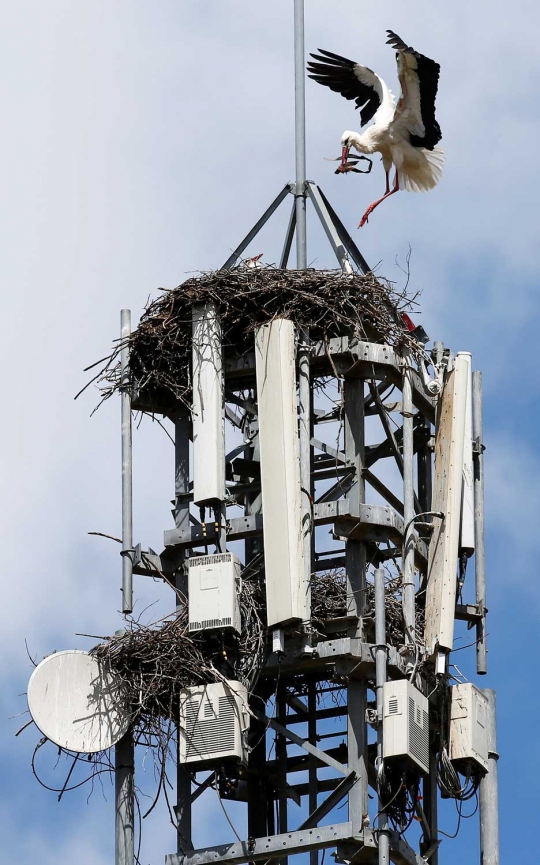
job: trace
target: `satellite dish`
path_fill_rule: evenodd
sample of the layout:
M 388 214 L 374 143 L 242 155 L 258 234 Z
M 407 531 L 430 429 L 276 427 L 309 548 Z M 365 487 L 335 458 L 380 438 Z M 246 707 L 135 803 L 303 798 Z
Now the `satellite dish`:
M 81 753 L 94 753 L 110 748 L 126 733 L 130 722 L 129 709 L 124 686 L 90 654 L 80 650 L 66 650 L 48 656 L 35 668 L 30 679 L 27 693 L 29 710 L 36 725 L 46 737 L 60 747 Z

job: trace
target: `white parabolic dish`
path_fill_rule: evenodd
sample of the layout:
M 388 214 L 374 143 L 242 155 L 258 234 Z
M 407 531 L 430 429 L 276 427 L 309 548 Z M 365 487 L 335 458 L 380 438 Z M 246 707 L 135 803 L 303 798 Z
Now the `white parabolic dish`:
M 51 741 L 61 747 L 80 753 L 94 753 L 111 747 L 124 735 L 129 725 L 129 715 L 124 693 L 121 686 L 110 673 L 104 670 L 95 657 L 81 650 L 65 650 L 46 657 L 34 670 L 28 685 L 28 703 L 30 712 L 37 727 Z

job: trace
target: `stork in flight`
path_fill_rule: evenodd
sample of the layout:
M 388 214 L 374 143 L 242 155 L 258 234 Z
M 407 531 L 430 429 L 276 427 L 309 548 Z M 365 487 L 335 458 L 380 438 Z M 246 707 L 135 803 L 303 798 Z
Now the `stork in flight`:
M 342 150 L 341 164 L 337 172 L 345 172 L 351 168 L 348 158 L 350 149 L 354 148 L 362 154 L 381 153 L 386 176 L 386 194 L 371 204 L 361 219 L 359 227 L 364 225 L 373 211 L 380 203 L 400 189 L 415 192 L 425 192 L 436 186 L 441 175 L 444 158 L 443 149 L 436 147 L 441 138 L 441 130 L 435 118 L 435 104 L 440 68 L 439 64 L 410 48 L 389 29 L 387 43 L 395 48 L 401 92 L 397 105 L 393 95 L 382 78 L 370 69 L 334 53 L 319 49 L 320 54 L 310 54 L 313 59 L 308 65 L 309 77 L 339 93 L 347 99 L 355 101 L 362 127 L 374 118 L 374 123 L 363 134 L 346 130 L 341 138 Z M 395 168 L 394 185 L 390 189 L 390 173 L 393 164 Z

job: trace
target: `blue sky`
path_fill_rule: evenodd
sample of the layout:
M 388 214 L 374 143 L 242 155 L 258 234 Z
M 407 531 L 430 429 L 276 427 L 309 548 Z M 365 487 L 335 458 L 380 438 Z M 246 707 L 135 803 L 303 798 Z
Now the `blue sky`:
M 98 392 L 72 399 L 86 379 L 83 367 L 104 355 L 118 332 L 120 307 L 131 306 L 135 319 L 158 286 L 173 287 L 194 271 L 218 266 L 293 173 L 292 0 L 263 3 L 250 0 L 153 0 L 94 0 L 90 2 L 19 0 L 0 9 L 1 191 L 3 422 L 1 426 L 2 453 L 3 601 L 1 612 L 1 815 L 4 861 L 105 865 L 112 857 L 113 817 L 111 791 L 67 794 L 60 803 L 32 779 L 29 763 L 36 732 L 13 736 L 26 717 L 9 719 L 25 709 L 24 693 L 30 670 L 23 639 L 39 659 L 54 649 L 89 645 L 74 632 L 109 633 L 118 625 L 120 566 L 113 543 L 87 536 L 92 529 L 116 534 L 120 531 L 119 406 L 111 401 L 90 419 Z M 391 198 L 355 236 L 367 260 L 388 278 L 403 283 L 395 261 L 412 248 L 412 286 L 422 290 L 422 321 L 429 333 L 457 350 L 472 350 L 475 367 L 484 371 L 490 670 L 482 685 L 498 689 L 502 860 L 529 860 L 539 799 L 536 781 L 539 746 L 530 734 L 538 708 L 532 650 L 540 611 L 536 541 L 540 494 L 538 382 L 534 373 L 538 323 L 537 142 L 539 66 L 537 35 L 540 16 L 534 5 L 486 2 L 442 4 L 421 0 L 376 2 L 307 0 L 306 45 L 348 55 L 377 70 L 395 90 L 394 53 L 383 44 L 388 27 L 442 64 L 438 109 L 447 161 L 440 187 L 428 195 L 401 194 Z M 352 233 L 367 204 L 381 193 L 385 179 L 377 162 L 369 177 L 336 177 L 325 157 L 338 155 L 341 132 L 358 122 L 350 104 L 308 81 L 308 175 L 318 181 Z M 170 522 L 173 453 L 161 429 L 143 422 L 135 441 L 135 537 L 157 549 Z M 175 848 L 173 834 L 160 811 L 147 821 L 141 862 L 155 864 Z M 441 865 L 477 863 L 477 823 L 472 819 L 456 841 L 443 843 Z M 197 843 L 228 837 L 214 801 L 208 801 L 197 813 Z M 284 209 L 251 250 L 276 261 L 287 216 Z M 311 219 L 308 260 L 321 267 L 331 263 L 330 252 Z M 159 586 L 138 578 L 139 610 L 159 597 L 163 607 L 171 601 Z

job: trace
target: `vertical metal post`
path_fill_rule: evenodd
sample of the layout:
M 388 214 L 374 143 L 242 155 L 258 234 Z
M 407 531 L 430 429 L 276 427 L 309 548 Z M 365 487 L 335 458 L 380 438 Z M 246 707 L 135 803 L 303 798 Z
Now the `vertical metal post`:
M 374 578 L 375 600 L 376 686 L 377 733 L 377 768 L 381 766 L 383 758 L 383 725 L 384 707 L 383 690 L 387 677 L 387 654 L 385 616 L 385 588 L 384 571 L 376 568 Z M 389 832 L 387 815 L 383 808 L 383 803 L 379 797 L 378 806 L 379 811 L 378 824 L 378 859 L 379 865 L 389 865 L 390 861 Z
M 312 460 L 311 437 L 312 398 L 310 374 L 310 354 L 309 329 L 299 329 L 298 334 L 299 340 L 298 359 L 299 397 L 299 444 L 302 515 L 303 548 L 304 556 L 304 588 L 306 595 L 306 619 L 309 623 L 311 612 L 311 583 L 312 561 L 312 547 L 313 533 L 311 464 Z
M 266 726 L 253 716 L 251 719 L 248 743 L 251 749 L 248 762 L 247 794 L 248 810 L 247 820 L 248 826 L 248 837 L 253 838 L 266 836 L 268 829 L 268 789 L 266 765 Z M 265 706 L 265 701 L 261 693 L 253 693 L 251 705 L 254 710 L 261 712 L 261 706 Z M 286 783 L 284 787 L 286 796 Z
M 244 455 L 245 459 L 250 459 L 260 462 L 260 453 L 258 429 L 258 423 L 257 419 L 253 419 L 248 428 L 247 433 L 248 438 L 243 441 L 251 441 L 251 447 L 247 449 Z M 245 539 L 245 564 L 247 565 L 255 556 L 263 550 L 262 535 Z M 262 512 L 262 502 L 261 493 L 246 494 L 245 499 L 245 514 L 249 515 Z
M 248 831 L 250 837 L 261 837 L 266 831 L 270 832 L 269 823 L 269 811 L 273 806 L 273 801 L 269 797 L 265 771 L 266 757 L 266 737 L 263 726 L 253 717 L 250 723 L 250 731 L 249 735 L 252 748 L 248 758 L 247 799 L 248 821 Z M 258 426 L 258 419 L 253 419 L 245 433 L 251 441 L 251 447 L 246 450 L 245 458 L 260 461 Z M 245 539 L 245 561 L 246 565 L 263 550 L 262 535 L 257 537 Z M 253 493 L 245 496 L 245 515 L 259 513 L 262 509 L 261 493 Z M 261 707 L 261 699 L 255 695 L 253 707 L 260 711 Z M 279 758 L 276 749 L 276 758 Z
M 287 747 L 285 737 L 278 734 L 276 734 L 276 743 L 277 777 L 278 789 L 278 834 L 285 834 L 288 830 L 288 805 L 287 782 Z M 279 683 L 276 698 L 276 705 L 278 722 L 283 726 L 286 726 L 286 711 L 285 688 L 284 683 Z M 287 865 L 288 858 L 281 860 L 281 865 Z
M 132 730 L 130 729 L 115 746 L 115 865 L 134 865 L 134 747 Z
M 131 313 L 129 309 L 121 309 L 121 316 L 121 427 L 122 459 L 122 613 L 131 613 L 133 606 L 132 575 L 133 567 L 132 552 L 133 546 L 132 507 L 132 436 L 131 403 L 129 368 L 129 346 L 128 342 L 131 331 Z
M 296 246 L 297 269 L 305 269 L 307 265 L 306 190 L 305 95 L 304 0 L 294 0 L 294 44 L 295 66 L 295 153 L 296 173 L 295 196 Z M 309 330 L 299 329 L 298 371 L 299 382 L 300 473 L 302 492 L 302 520 L 304 544 L 305 582 L 306 586 L 308 618 L 310 613 L 311 554 L 312 538 L 311 524 L 312 520 L 310 491 L 311 485 L 311 434 L 310 430 L 311 406 Z
M 423 804 L 425 816 L 430 828 L 431 836 L 429 840 L 425 839 L 424 843 L 426 848 L 429 848 L 434 840 L 438 838 L 438 785 L 437 781 L 438 773 L 436 746 L 432 745 L 430 749 L 429 776 L 425 777 L 423 783 Z M 428 861 L 432 865 L 438 865 L 439 859 L 437 847 L 430 855 Z M 421 845 L 421 853 L 424 851 Z
M 316 746 L 317 744 L 317 684 L 315 679 L 311 678 L 308 683 L 308 738 L 309 742 Z M 309 755 L 309 775 L 308 786 L 309 790 L 308 799 L 309 804 L 308 813 L 313 813 L 316 809 L 318 804 L 317 785 L 317 762 L 315 756 Z M 318 865 L 319 855 L 317 849 L 310 851 L 310 865 Z
M 189 529 L 189 503 L 187 496 L 189 489 L 189 460 L 190 420 L 186 411 L 180 411 L 173 416 L 175 432 L 175 499 L 174 518 L 176 527 L 183 531 Z M 191 790 L 191 774 L 189 768 L 180 764 L 179 758 L 177 764 L 177 802 L 176 807 L 177 829 L 177 852 L 181 854 L 193 849 L 192 837 Z M 188 596 L 188 583 L 185 565 L 185 554 L 183 551 L 176 561 L 177 569 L 175 573 L 175 587 L 177 591 L 177 609 Z
M 482 613 L 482 618 L 476 623 L 476 640 L 477 674 L 487 674 L 486 610 L 485 612 L 486 595 L 485 550 L 484 523 L 484 476 L 483 453 L 483 413 L 482 372 L 473 370 L 472 377 L 472 400 L 474 452 L 474 515 L 475 537 L 475 574 L 476 602 Z
M 347 690 L 348 712 L 347 726 L 348 734 L 348 769 L 356 773 L 359 779 L 349 793 L 349 818 L 353 826 L 353 833 L 361 833 L 364 818 L 368 812 L 367 739 L 366 722 L 366 686 L 364 680 L 350 679 Z M 348 496 L 352 514 L 365 500 L 365 482 L 362 474 L 364 466 L 364 385 L 361 379 L 344 379 L 344 426 L 346 464 L 355 468 L 356 482 Z M 349 632 L 349 637 L 363 639 L 363 618 L 366 602 L 366 549 L 365 542 L 349 539 L 346 545 L 347 613 L 355 618 Z
M 496 733 L 496 692 L 491 689 L 484 689 L 483 692 L 488 701 L 487 733 L 488 743 L 488 771 L 480 783 L 479 797 L 480 817 L 480 837 L 481 859 L 482 865 L 499 865 L 500 860 L 499 855 L 498 797 L 498 777 L 497 763 L 498 759 Z
M 295 198 L 296 204 L 296 239 L 297 269 L 304 269 L 307 265 L 306 203 L 306 153 L 305 130 L 305 59 L 304 36 L 304 0 L 294 0 L 294 42 L 295 64 L 295 139 L 296 173 Z
M 189 491 L 189 447 L 191 428 L 190 420 L 187 411 L 180 410 L 171 417 L 174 423 L 175 455 L 175 495 L 174 518 L 176 528 L 183 531 L 188 529 L 190 524 L 188 495 Z M 187 598 L 187 579 L 183 565 L 186 554 L 183 550 L 177 560 L 178 566 L 175 576 L 175 586 L 178 591 Z
M 414 559 L 414 519 L 415 513 L 414 490 L 414 460 L 412 387 L 410 361 L 410 356 L 406 352 L 404 358 L 405 364 L 403 374 L 403 472 L 405 534 L 403 540 L 403 591 L 402 600 L 405 630 L 405 643 L 411 645 L 415 645 L 415 592 Z

